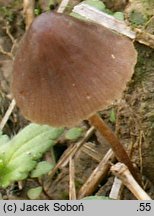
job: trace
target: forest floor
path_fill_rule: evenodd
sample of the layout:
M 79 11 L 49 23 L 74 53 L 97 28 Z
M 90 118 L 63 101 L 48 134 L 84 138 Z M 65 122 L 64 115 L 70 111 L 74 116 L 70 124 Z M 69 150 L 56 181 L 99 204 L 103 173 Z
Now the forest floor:
M 123 98 L 117 103 L 106 110 L 101 112 L 102 116 L 115 132 L 130 154 L 131 154 L 132 160 L 138 167 L 143 177 L 146 192 L 154 199 L 154 110 L 154 49 L 136 42 L 135 43 L 135 47 L 138 53 L 138 59 L 134 75 L 132 79 L 123 95 Z M 22 11 L 22 1 L 0 0 L 0 44 L 2 48 L 0 51 L 0 122 L 6 112 L 12 99 L 10 88 L 13 60 L 19 43 L 25 31 L 25 26 Z M 90 155 L 82 149 L 78 152 L 75 158 L 75 181 L 76 189 L 78 192 L 79 189 L 97 166 L 100 160 L 105 154 L 110 147 L 96 131 L 85 144 L 95 151 L 93 156 Z M 68 199 L 69 193 L 69 168 L 67 165 L 52 178 L 46 176 L 43 180 L 44 189 L 50 181 L 50 185 L 47 192 L 46 189 L 39 199 Z M 39 185 L 39 182 L 29 178 L 22 183 L 22 188 L 19 188 L 19 184 L 14 184 L 6 190 L 0 189 L 3 199 L 27 199 L 26 193 L 28 189 Z M 28 122 L 21 114 L 16 106 L 2 132 L 12 136 L 17 134 L 20 129 L 26 126 Z M 96 190 L 93 194 L 98 195 L 108 196 L 110 192 L 115 177 L 110 171 L 105 179 L 101 181 Z M 55 148 L 59 157 L 69 144 L 67 141 L 63 140 L 63 144 L 58 143 Z M 121 199 L 136 199 L 125 187 L 121 196 Z M 84 122 L 84 127 L 89 128 L 88 124 Z M 111 115 L 115 115 L 115 121 L 113 120 Z

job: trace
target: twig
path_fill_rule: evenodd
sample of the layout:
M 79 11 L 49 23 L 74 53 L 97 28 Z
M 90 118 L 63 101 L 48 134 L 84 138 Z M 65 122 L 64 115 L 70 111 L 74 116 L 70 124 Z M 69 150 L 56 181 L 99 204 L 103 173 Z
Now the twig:
M 121 194 L 122 191 L 124 187 L 122 181 L 116 177 L 115 176 L 114 181 L 110 192 L 109 197 L 112 199 L 120 200 Z
M 140 29 L 136 28 L 135 28 L 133 32 L 130 27 L 126 25 L 126 23 L 117 19 L 110 15 L 98 10 L 95 8 L 86 4 L 87 3 L 81 3 L 74 7 L 73 12 L 74 12 L 90 20 L 106 27 L 117 32 L 127 36 L 128 37 L 141 43 L 151 47 L 152 48 L 154 48 L 154 35 L 151 34 L 144 31 Z
M 73 10 L 73 12 L 77 13 L 82 16 L 90 20 L 95 22 L 108 28 L 116 31 L 122 34 L 127 36 L 132 39 L 135 39 L 135 32 L 132 31 L 125 23 L 125 22 L 119 20 L 110 15 L 99 10 L 93 7 L 86 4 L 86 3 L 83 3 L 76 5 Z
M 78 199 L 81 199 L 86 196 L 90 195 L 95 191 L 99 184 L 102 180 L 107 174 L 111 166 L 109 162 L 114 161 L 115 159 L 113 151 L 110 149 L 98 165 L 94 170 L 87 180 L 84 184 L 79 191 L 78 195 Z
M 93 144 L 94 143 L 88 143 L 90 142 L 86 143 L 85 143 L 81 150 L 81 151 L 85 153 L 94 159 L 95 161 L 100 162 L 102 159 L 102 154 L 96 150 L 94 149 Z
M 151 200 L 150 196 L 146 193 L 136 181 L 131 174 L 126 165 L 119 162 L 115 165 L 111 167 L 111 169 L 112 173 L 120 179 L 123 183 L 134 195 L 138 200 Z
M 8 109 L 5 114 L 0 124 L 0 129 L 2 130 L 3 129 L 11 114 L 16 104 L 15 100 L 13 99 L 10 104 Z
M 135 28 L 134 30 L 136 34 L 136 36 L 135 40 L 150 47 L 154 49 L 154 35 L 151 34 L 140 29 Z
M 6 33 L 9 37 L 12 43 L 12 44 L 16 43 L 16 40 L 13 36 L 10 31 L 10 27 L 9 22 L 7 22 L 5 27 L 4 28 L 6 31 Z
M 51 176 L 53 176 L 56 172 L 63 164 L 64 162 L 66 166 L 67 162 L 68 163 L 70 157 L 73 157 L 75 154 L 83 145 L 89 138 L 93 133 L 94 133 L 95 129 L 94 127 L 91 127 L 86 133 L 83 139 L 81 140 L 72 147 L 71 145 L 64 153 L 54 168 L 50 171 L 48 175 Z
M 139 150 L 138 148 L 139 154 L 140 167 L 140 171 L 142 174 L 143 170 L 143 165 L 142 152 L 142 147 L 143 135 L 143 131 L 140 131 L 139 138 Z
M 22 190 L 24 187 L 24 182 L 25 181 L 22 180 L 18 181 L 18 186 L 19 190 Z
M 70 0 L 62 0 L 57 10 L 58 13 L 63 13 L 68 4 Z
M 9 57 L 13 60 L 14 60 L 14 57 L 13 52 L 15 47 L 17 43 L 17 41 L 13 36 L 10 31 L 10 26 L 8 22 L 7 22 L 5 27 L 2 29 L 5 29 L 6 33 L 10 39 L 12 43 L 11 51 L 9 51 L 9 52 L 4 50 L 4 49 L 0 44 L 0 53 L 1 53 L 8 56 Z
M 76 195 L 75 180 L 75 171 L 74 158 L 71 157 L 69 161 L 69 200 L 76 200 Z
M 23 0 L 23 13 L 25 17 L 26 29 L 27 30 L 32 22 L 34 18 L 34 10 L 35 0 Z
M 10 58 L 13 59 L 13 54 L 10 52 L 5 51 L 1 45 L 0 46 L 0 53 L 6 55 Z

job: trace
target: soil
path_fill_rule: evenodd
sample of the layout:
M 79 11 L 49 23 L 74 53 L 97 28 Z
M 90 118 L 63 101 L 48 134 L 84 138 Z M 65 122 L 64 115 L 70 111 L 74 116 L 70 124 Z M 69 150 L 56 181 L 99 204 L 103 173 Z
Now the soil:
M 114 105 L 101 113 L 103 118 L 106 120 L 113 130 L 115 130 L 117 135 L 121 141 L 127 148 L 134 162 L 138 166 L 146 184 L 146 190 L 153 199 L 154 197 L 154 132 L 154 54 L 154 50 L 146 46 L 140 44 L 136 42 L 135 44 L 138 54 L 138 60 L 132 80 L 129 84 L 127 89 L 124 93 L 123 98 Z M 3 49 L 0 53 L 0 122 L 3 117 L 10 103 L 12 96 L 10 91 L 10 87 L 13 59 L 20 40 L 25 30 L 24 19 L 22 13 L 22 1 L 18 0 L 14 1 L 8 0 L 0 0 L 0 44 Z M 53 180 L 46 176 L 40 183 L 44 185 L 44 189 L 50 183 L 49 190 L 42 193 L 40 199 L 68 199 L 69 177 L 69 170 L 67 166 L 57 173 Z M 98 165 L 98 161 L 82 151 L 79 151 L 75 160 L 75 181 L 77 192 L 84 183 L 93 170 Z M 19 189 L 18 184 L 14 184 L 6 190 L 0 190 L 4 199 L 28 199 L 26 193 L 29 188 L 40 185 L 38 180 L 27 179 L 26 181 L 22 183 L 22 189 Z M 3 130 L 3 132 L 11 136 L 15 134 L 29 122 L 20 114 L 20 112 L 16 106 Z M 96 133 L 87 141 L 99 155 L 103 156 L 109 148 L 109 145 L 102 139 L 98 133 Z M 114 178 L 110 172 L 104 181 L 102 181 L 95 192 L 98 195 L 103 195 L 108 196 L 112 186 Z M 135 199 L 135 197 L 125 188 L 122 199 Z M 110 121 L 111 111 L 114 111 L 116 118 L 115 122 Z M 66 149 L 69 144 L 67 141 L 63 140 L 63 149 Z M 123 6 L 119 8 L 123 10 L 124 4 Z

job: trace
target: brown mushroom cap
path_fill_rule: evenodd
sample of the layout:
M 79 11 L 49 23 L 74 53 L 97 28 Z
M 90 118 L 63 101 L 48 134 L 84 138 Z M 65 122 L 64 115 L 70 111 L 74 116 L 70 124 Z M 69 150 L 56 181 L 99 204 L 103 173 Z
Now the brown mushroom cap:
M 126 86 L 127 81 L 129 81 L 133 73 L 134 66 L 136 63 L 137 55 L 132 42 L 128 39 L 99 25 L 82 21 L 77 19 L 63 14 L 53 13 L 44 13 L 35 19 L 31 26 L 23 38 L 14 63 L 12 89 L 17 104 L 23 113 L 28 119 L 37 123 L 46 124 L 59 127 L 64 126 L 71 126 L 78 123 L 82 120 L 87 119 L 96 112 L 103 109 L 109 105 L 116 99 L 120 98 L 122 93 Z

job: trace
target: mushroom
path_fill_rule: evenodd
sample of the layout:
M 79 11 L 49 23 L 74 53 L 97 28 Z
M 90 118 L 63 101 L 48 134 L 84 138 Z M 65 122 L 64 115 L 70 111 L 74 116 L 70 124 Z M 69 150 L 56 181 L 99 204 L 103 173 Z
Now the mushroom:
M 102 110 L 112 103 L 116 99 L 120 98 L 123 92 L 126 87 L 126 83 L 130 80 L 133 73 L 137 58 L 137 54 L 132 43 L 129 39 L 111 31 L 97 24 L 82 21 L 70 16 L 51 12 L 47 12 L 42 14 L 35 19 L 23 38 L 16 56 L 14 63 L 12 88 L 13 94 L 18 105 L 25 117 L 34 122 L 59 127 L 65 126 L 69 127 L 74 125 L 85 119 L 89 119 L 91 123 L 98 129 L 109 142 L 118 160 L 126 164 L 136 179 L 138 178 L 136 171 L 131 162 L 124 148 L 114 134 L 103 121 L 96 112 Z

